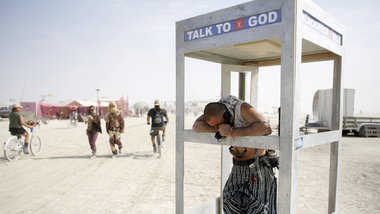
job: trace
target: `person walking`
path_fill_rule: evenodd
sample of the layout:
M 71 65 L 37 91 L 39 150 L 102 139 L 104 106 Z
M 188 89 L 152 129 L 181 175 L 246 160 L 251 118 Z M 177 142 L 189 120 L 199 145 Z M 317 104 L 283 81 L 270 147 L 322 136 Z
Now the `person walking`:
M 121 134 L 124 133 L 124 120 L 122 116 L 122 111 L 117 109 L 116 103 L 115 102 L 111 102 L 108 107 L 108 111 L 106 117 L 106 128 L 107 132 L 109 135 L 109 140 L 112 153 L 112 158 L 117 158 L 118 150 L 117 152 L 115 144 L 118 145 L 119 150 L 119 154 L 121 154 L 122 145 L 121 140 Z
M 95 107 L 92 105 L 91 105 L 88 110 L 88 114 L 86 124 L 87 122 L 87 127 L 86 131 L 88 138 L 90 146 L 90 147 L 92 151 L 91 159 L 96 158 L 96 140 L 99 132 L 102 133 L 100 117 L 95 111 Z

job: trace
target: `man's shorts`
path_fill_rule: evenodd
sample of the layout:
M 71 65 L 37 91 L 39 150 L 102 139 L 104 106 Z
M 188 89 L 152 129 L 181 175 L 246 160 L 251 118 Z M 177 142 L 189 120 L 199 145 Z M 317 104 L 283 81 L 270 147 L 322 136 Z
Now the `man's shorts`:
M 277 181 L 273 169 L 266 160 L 267 156 L 264 155 L 254 159 L 250 159 L 253 161 L 245 161 L 239 162 L 234 160 L 234 165 L 223 190 L 223 209 L 225 214 L 235 214 L 240 213 L 251 214 L 255 213 L 266 214 L 273 214 L 277 213 Z M 245 162 L 243 165 L 239 163 Z
M 153 136 L 154 136 L 158 135 L 159 131 L 159 130 L 163 130 L 165 127 L 166 126 L 163 126 L 159 127 L 152 127 L 150 131 L 150 135 Z
M 21 135 L 25 133 L 27 131 L 23 128 L 9 128 L 9 130 L 11 133 L 11 135 Z
M 111 138 L 115 137 L 115 139 L 119 139 L 121 135 L 121 133 L 117 131 L 115 131 L 109 130 L 108 135 L 109 133 L 109 139 L 113 139 Z

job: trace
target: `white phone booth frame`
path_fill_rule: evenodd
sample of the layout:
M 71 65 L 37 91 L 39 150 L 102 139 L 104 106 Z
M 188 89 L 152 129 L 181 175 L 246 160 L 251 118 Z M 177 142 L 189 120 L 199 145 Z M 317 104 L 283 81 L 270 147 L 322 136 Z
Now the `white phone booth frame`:
M 239 94 L 241 98 L 245 99 L 245 72 L 251 72 L 251 80 L 250 98 L 252 106 L 257 106 L 257 89 L 259 68 L 264 66 L 281 65 L 281 94 L 280 103 L 281 109 L 280 136 L 261 136 L 237 137 L 232 142 L 232 146 L 238 146 L 273 149 L 280 150 L 280 162 L 278 194 L 278 213 L 285 214 L 296 213 L 298 164 L 298 150 L 324 144 L 330 144 L 330 161 L 328 213 L 338 213 L 339 158 L 341 139 L 342 115 L 342 74 L 344 50 L 343 39 L 344 31 L 342 25 L 315 4 L 309 0 L 257 0 L 176 22 L 176 214 L 184 213 L 184 142 L 191 142 L 217 144 L 212 133 L 194 133 L 190 130 L 184 130 L 185 89 L 184 61 L 186 56 L 222 64 L 221 96 L 228 95 L 231 90 L 231 71 L 239 72 L 240 81 Z M 314 62 L 333 59 L 333 90 L 332 123 L 331 131 L 299 136 L 299 70 L 301 62 Z M 231 156 L 227 153 L 230 140 L 221 141 L 221 160 L 222 164 L 221 180 L 221 191 L 230 171 Z M 189 211 L 196 213 L 222 213 L 222 204 L 220 197 Z

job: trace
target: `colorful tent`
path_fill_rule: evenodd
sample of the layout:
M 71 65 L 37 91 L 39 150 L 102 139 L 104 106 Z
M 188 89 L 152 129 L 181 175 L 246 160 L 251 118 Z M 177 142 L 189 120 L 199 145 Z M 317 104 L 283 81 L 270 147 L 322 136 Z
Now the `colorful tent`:
M 21 102 L 21 106 L 23 107 L 22 111 L 25 117 L 29 119 L 41 119 L 45 118 L 54 119 L 68 119 L 71 115 L 74 108 L 77 109 L 79 114 L 86 115 L 88 112 L 88 108 L 92 105 L 99 109 L 100 114 L 103 116 L 106 114 L 108 105 L 111 102 L 116 102 L 119 109 L 123 111 L 123 116 L 127 115 L 129 111 L 129 107 L 128 98 L 121 97 L 121 98 L 117 100 L 107 99 L 109 98 L 100 99 L 98 103 L 96 100 L 77 100 L 57 103 L 39 102 Z

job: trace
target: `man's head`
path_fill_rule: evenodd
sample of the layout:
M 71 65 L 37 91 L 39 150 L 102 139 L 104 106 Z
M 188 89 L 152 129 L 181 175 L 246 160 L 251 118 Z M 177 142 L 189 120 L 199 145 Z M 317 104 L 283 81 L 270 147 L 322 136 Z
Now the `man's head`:
M 204 114 L 205 120 L 210 126 L 216 127 L 224 123 L 225 123 L 225 117 L 224 119 L 223 115 L 227 109 L 222 103 L 215 102 L 207 104 L 204 110 Z M 228 123 L 231 121 L 226 121 Z
M 110 102 L 108 106 L 108 112 L 113 113 L 117 111 L 117 106 L 115 102 Z
M 89 105 L 88 112 L 90 114 L 94 114 L 95 112 L 95 108 L 92 104 L 90 107 Z
M 114 102 L 110 102 L 108 106 L 109 108 L 116 107 L 116 103 Z
M 154 107 L 156 110 L 160 110 L 160 100 L 158 99 L 156 99 L 154 103 Z
M 13 104 L 12 108 L 12 112 L 20 112 L 22 108 L 20 104 Z

